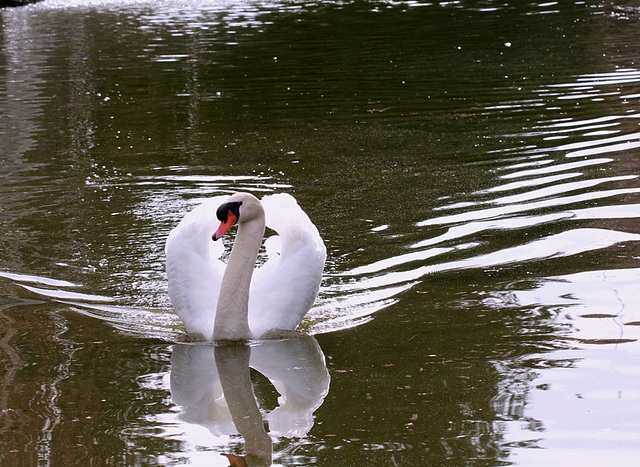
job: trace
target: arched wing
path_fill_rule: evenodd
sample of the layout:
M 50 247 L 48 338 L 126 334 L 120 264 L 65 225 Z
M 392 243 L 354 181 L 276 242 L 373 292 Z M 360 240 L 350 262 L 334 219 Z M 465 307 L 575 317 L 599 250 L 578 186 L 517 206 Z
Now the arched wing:
M 315 338 L 306 334 L 292 333 L 285 339 L 265 340 L 251 347 L 250 366 L 271 381 L 280 395 L 278 399 L 278 406 L 268 414 L 270 433 L 288 437 L 305 437 L 313 425 L 313 412 L 321 405 L 329 390 L 330 376 L 325 363 L 325 357 Z
M 249 302 L 249 324 L 253 335 L 262 335 L 272 329 L 290 330 L 295 329 L 312 305 L 318 292 L 326 257 L 326 250 L 317 229 L 292 196 L 285 194 L 266 195 L 261 201 L 266 214 L 266 226 L 279 233 L 279 241 L 270 237 L 266 242 L 269 259 L 262 267 L 256 269 L 253 276 Z
M 219 223 L 215 214 L 219 205 L 226 200 L 228 196 L 218 196 L 207 200 L 189 212 L 171 232 L 167 240 L 165 249 L 166 257 L 166 270 L 168 281 L 168 291 L 174 308 L 190 334 L 198 335 L 206 339 L 212 339 L 216 306 L 225 265 L 220 259 L 225 249 L 221 241 L 213 242 L 211 236 Z

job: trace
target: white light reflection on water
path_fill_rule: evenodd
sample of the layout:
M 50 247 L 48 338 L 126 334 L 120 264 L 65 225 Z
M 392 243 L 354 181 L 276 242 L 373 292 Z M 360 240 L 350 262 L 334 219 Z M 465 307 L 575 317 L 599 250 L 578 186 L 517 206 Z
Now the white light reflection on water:
M 487 306 L 499 309 L 515 307 L 529 309 L 531 313 L 546 316 L 556 330 L 553 336 L 568 347 L 546 354 L 528 355 L 517 363 L 520 368 L 512 371 L 502 369 L 507 376 L 493 402 L 494 410 L 504 418 L 499 424 L 506 445 L 516 448 L 535 447 L 542 449 L 517 449 L 514 459 L 524 465 L 538 465 L 550 459 L 548 453 L 553 452 L 553 464 L 576 463 L 587 465 L 611 464 L 611 451 L 615 450 L 616 465 L 632 465 L 637 452 L 637 438 L 640 392 L 636 382 L 640 372 L 637 361 L 640 350 L 640 309 L 637 305 L 640 268 L 627 268 L 615 270 L 598 270 L 531 280 L 507 285 L 511 290 L 492 294 L 483 301 Z M 590 447 L 585 448 L 585 439 Z
M 624 195 L 640 193 L 640 188 L 629 188 L 623 189 L 608 190 L 599 192 L 590 192 L 577 195 L 556 198 L 535 202 L 522 204 L 518 204 L 495 208 L 491 208 L 434 218 L 419 222 L 418 226 L 444 225 L 493 218 L 513 214 L 523 213 L 528 211 L 560 206 L 569 205 L 582 202 L 599 200 Z
M 468 258 L 434 265 L 422 266 L 406 271 L 390 272 L 379 276 L 363 279 L 349 286 L 344 289 L 367 289 L 401 284 L 416 281 L 431 273 L 479 268 L 487 268 L 512 264 L 519 264 L 529 261 L 545 259 L 566 257 L 613 246 L 621 242 L 640 241 L 640 234 L 632 234 L 602 229 L 574 229 L 533 241 L 529 243 L 499 250 L 495 252 Z
M 192 35 L 199 30 L 206 30 L 215 28 L 236 29 L 264 26 L 264 22 L 257 19 L 258 15 L 279 9 L 302 9 L 303 7 L 294 3 L 271 1 L 260 1 L 198 0 L 186 2 L 143 0 L 49 0 L 28 7 L 32 9 L 48 11 L 54 10 L 87 9 L 110 12 L 117 11 L 122 14 L 131 14 L 131 20 L 138 24 L 141 30 L 152 32 L 156 30 L 163 32 L 169 31 L 174 36 Z M 155 57 L 155 61 L 178 62 L 188 57 L 180 54 L 166 54 L 158 53 Z M 234 45 L 230 40 L 227 45 Z
M 500 310 L 511 308 L 536 317 L 553 329 L 549 337 L 561 347 L 551 352 L 527 355 L 516 361 L 495 363 L 499 372 L 505 376 L 493 401 L 493 408 L 502 420 L 495 423 L 505 447 L 511 449 L 511 459 L 519 465 L 566 464 L 602 465 L 606 464 L 633 465 L 637 459 L 638 405 L 640 394 L 636 382 L 640 372 L 637 361 L 640 350 L 640 315 L 637 289 L 640 282 L 640 268 L 600 269 L 595 269 L 563 275 L 536 278 L 501 285 L 504 291 L 490 293 L 481 301 L 485 306 Z M 566 165 L 562 158 L 585 158 L 580 162 L 598 160 L 588 158 L 604 154 L 613 156 L 606 164 L 617 173 L 638 165 L 627 162 L 640 145 L 636 109 L 631 107 L 628 114 L 609 114 L 594 118 L 540 122 L 535 128 L 537 135 L 564 133 L 575 135 L 575 141 L 556 146 L 527 149 L 530 154 L 558 154 L 557 165 Z M 588 190 L 587 196 L 599 205 L 530 217 L 530 225 L 536 225 L 536 218 L 541 222 L 601 221 L 598 225 L 615 222 L 631 231 L 627 232 L 601 231 L 612 240 L 618 234 L 623 241 L 638 243 L 638 224 L 618 221 L 640 218 L 640 205 L 631 200 L 637 200 L 637 182 L 611 204 L 612 198 L 598 189 L 599 180 L 614 183 L 631 182 L 637 178 L 637 173 L 627 176 L 590 178 L 583 188 Z M 614 73 L 586 75 L 575 82 L 548 86 L 560 92 L 545 95 L 558 103 L 570 101 L 575 97 L 634 99 L 636 94 L 627 90 L 628 86 L 639 83 L 638 70 L 620 70 Z M 446 234 L 452 237 L 486 229 L 508 229 L 514 226 L 510 212 L 488 211 L 500 215 L 495 219 L 464 224 L 464 215 L 460 215 Z M 547 209 L 580 202 L 580 195 L 553 199 L 562 193 L 560 180 L 549 179 L 549 203 L 541 203 Z M 623 244 L 619 244 L 619 256 L 626 265 L 638 263 L 626 251 Z M 517 202 L 530 196 L 535 190 L 502 197 L 503 201 Z M 523 185 L 501 185 L 518 191 L 531 186 L 526 179 Z M 497 191 L 497 187 L 478 191 L 473 195 L 486 196 Z M 599 126 L 616 130 L 584 132 Z M 530 171 L 527 175 L 535 182 L 541 174 Z M 586 94 L 583 87 L 596 88 Z M 564 188 L 579 187 L 571 182 Z M 579 241 L 584 246 L 588 239 Z
M 547 187 L 519 194 L 502 197 L 475 203 L 471 202 L 466 205 L 469 206 L 484 204 L 507 204 L 518 203 L 535 199 L 542 198 L 573 191 L 594 187 L 603 183 L 628 180 L 639 178 L 635 175 L 626 176 L 606 177 L 602 178 L 554 185 Z M 437 209 L 450 209 L 456 206 L 445 206 Z
M 626 268 L 622 269 L 587 271 L 568 275 L 547 277 L 508 285 L 508 291 L 495 293 L 483 302 L 489 306 L 497 308 L 516 307 L 525 307 L 539 314 L 553 314 L 552 320 L 559 330 L 558 339 L 566 339 L 570 342 L 576 341 L 584 343 L 617 343 L 640 340 L 640 309 L 633 305 L 637 298 L 637 290 L 640 283 L 640 268 Z

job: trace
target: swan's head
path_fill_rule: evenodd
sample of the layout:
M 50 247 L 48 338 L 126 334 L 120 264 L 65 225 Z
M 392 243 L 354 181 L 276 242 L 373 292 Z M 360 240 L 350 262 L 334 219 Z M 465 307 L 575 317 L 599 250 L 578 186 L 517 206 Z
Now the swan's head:
M 216 214 L 221 223 L 219 227 L 212 236 L 214 241 L 222 237 L 231 227 L 237 223 L 241 223 L 250 221 L 260 217 L 264 217 L 264 211 L 260 202 L 256 197 L 248 193 L 237 193 L 233 195 L 217 209 Z

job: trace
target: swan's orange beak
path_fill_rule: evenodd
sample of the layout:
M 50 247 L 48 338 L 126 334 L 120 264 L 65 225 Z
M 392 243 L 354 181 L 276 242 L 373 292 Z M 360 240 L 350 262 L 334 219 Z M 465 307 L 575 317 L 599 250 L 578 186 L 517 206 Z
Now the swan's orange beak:
M 212 239 L 215 241 L 222 237 L 237 221 L 236 215 L 229 209 L 227 216 L 227 220 L 221 223 L 217 230 L 216 230 L 212 236 Z

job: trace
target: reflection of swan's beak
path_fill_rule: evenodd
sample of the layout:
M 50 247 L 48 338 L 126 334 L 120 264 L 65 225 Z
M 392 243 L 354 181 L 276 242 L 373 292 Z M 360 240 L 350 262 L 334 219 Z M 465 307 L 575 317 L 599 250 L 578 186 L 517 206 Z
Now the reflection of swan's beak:
M 236 455 L 230 454 L 222 454 L 228 459 L 229 463 L 229 467 L 248 467 L 248 465 L 245 460 L 241 457 Z

